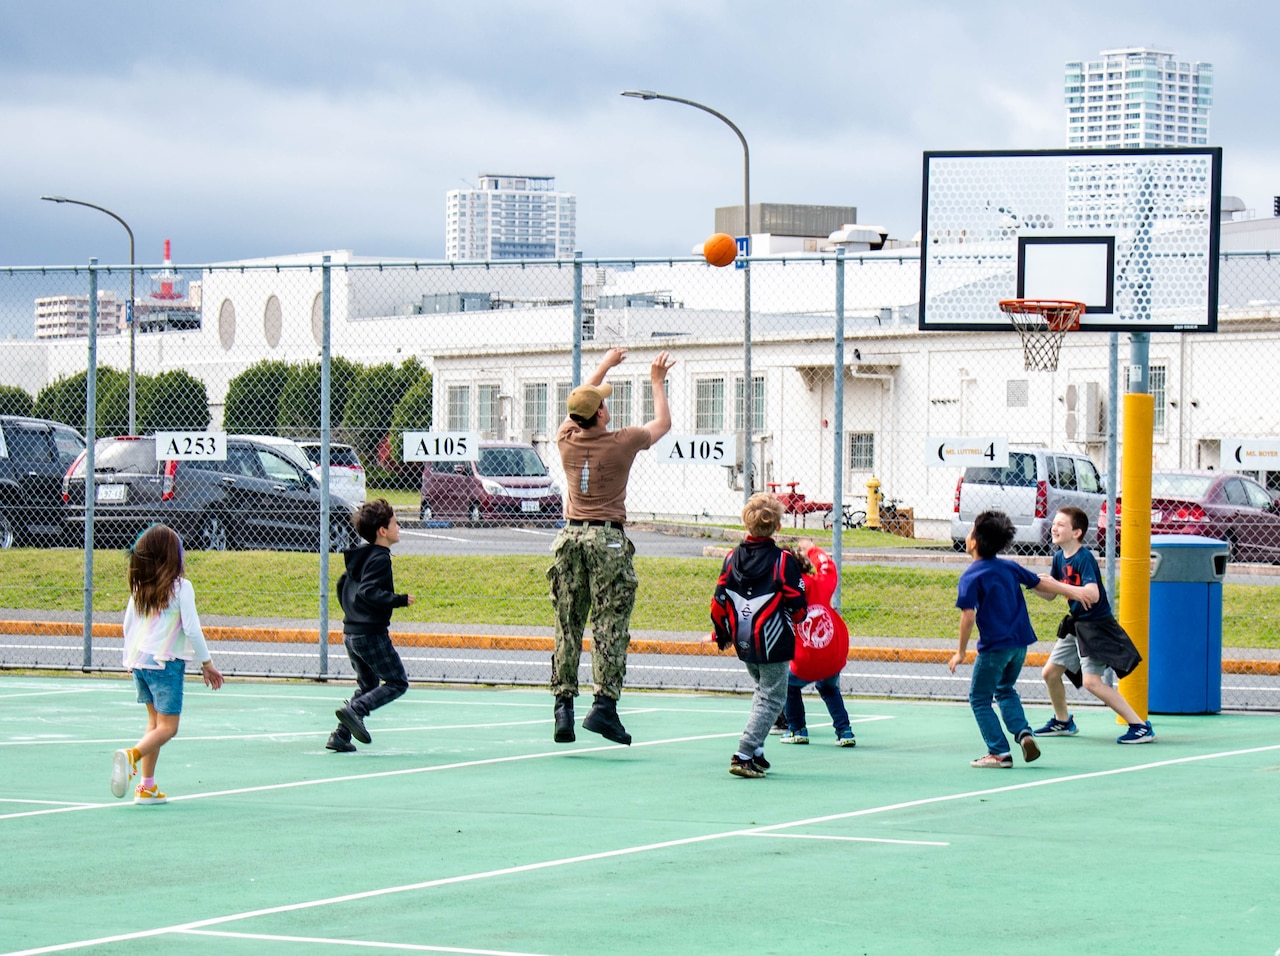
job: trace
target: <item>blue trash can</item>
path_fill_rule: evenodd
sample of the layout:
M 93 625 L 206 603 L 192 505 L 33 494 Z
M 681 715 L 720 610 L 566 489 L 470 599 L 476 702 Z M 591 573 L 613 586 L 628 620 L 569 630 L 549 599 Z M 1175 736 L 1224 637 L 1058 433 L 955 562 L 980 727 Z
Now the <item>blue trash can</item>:
M 1229 542 L 1200 536 L 1171 534 L 1151 536 L 1152 561 L 1150 595 L 1148 710 L 1155 714 L 1215 714 L 1221 710 L 1222 614 L 1222 586 L 1230 550 Z

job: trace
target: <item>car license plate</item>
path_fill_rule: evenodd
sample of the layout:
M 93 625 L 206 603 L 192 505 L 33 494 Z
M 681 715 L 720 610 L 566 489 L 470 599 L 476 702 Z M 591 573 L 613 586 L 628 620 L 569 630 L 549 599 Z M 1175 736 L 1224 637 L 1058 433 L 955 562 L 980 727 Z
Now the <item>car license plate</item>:
M 537 513 L 540 509 L 540 503 L 536 500 L 526 500 L 521 502 L 522 511 L 528 513 Z
M 102 484 L 97 486 L 96 495 L 97 502 L 125 502 L 127 499 L 127 494 L 128 486 L 123 484 Z

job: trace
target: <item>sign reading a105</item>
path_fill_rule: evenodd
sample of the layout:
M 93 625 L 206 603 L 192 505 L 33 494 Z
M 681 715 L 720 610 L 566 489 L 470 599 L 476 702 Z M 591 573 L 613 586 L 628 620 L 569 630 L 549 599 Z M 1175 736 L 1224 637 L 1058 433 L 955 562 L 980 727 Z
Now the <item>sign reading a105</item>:
M 677 435 L 668 433 L 653 446 L 653 452 L 658 462 L 673 464 L 706 464 L 733 466 L 737 460 L 737 442 L 735 433 L 719 434 Z
M 406 431 L 402 433 L 403 449 L 403 462 L 445 461 L 474 461 L 479 459 L 479 434 L 474 432 L 426 432 Z

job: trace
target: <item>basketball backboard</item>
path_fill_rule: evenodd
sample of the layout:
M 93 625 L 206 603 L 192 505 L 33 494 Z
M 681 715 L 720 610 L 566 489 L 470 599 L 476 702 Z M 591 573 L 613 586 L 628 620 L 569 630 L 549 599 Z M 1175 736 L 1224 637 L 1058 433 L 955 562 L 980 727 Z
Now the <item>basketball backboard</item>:
M 1220 147 L 1155 149 L 930 152 L 924 153 L 919 328 L 923 330 L 1009 330 L 1009 323 L 998 307 L 1000 299 L 1023 298 L 1081 301 L 1087 305 L 1080 329 L 1100 331 L 1216 331 L 1217 315 L 1218 248 L 1222 153 Z

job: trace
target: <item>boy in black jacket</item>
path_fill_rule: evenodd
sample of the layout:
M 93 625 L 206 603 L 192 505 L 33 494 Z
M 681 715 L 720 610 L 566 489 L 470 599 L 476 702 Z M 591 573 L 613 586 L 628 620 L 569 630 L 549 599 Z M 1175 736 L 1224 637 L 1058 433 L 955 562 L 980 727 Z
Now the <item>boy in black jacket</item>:
M 344 645 L 357 679 L 358 693 L 335 712 L 340 724 L 330 736 L 325 748 L 339 753 L 354 752 L 353 736 L 363 744 L 372 742 L 363 720 L 372 711 L 400 697 L 409 687 L 402 661 L 388 636 L 392 609 L 412 605 L 413 595 L 395 593 L 389 546 L 400 540 L 400 529 L 393 509 L 385 499 L 376 499 L 363 505 L 353 519 L 357 531 L 368 544 L 344 551 L 346 571 L 337 581 L 337 596 L 344 615 Z
M 804 619 L 807 608 L 805 588 L 795 556 L 779 547 L 773 538 L 781 523 L 784 507 L 773 494 L 753 494 L 741 512 L 748 537 L 726 559 L 710 606 L 715 640 L 722 651 L 732 644 L 756 684 L 749 719 L 729 769 L 732 775 L 749 778 L 762 778 L 770 765 L 763 755 L 763 744 L 786 700 L 789 664 L 794 654 L 794 624 Z

